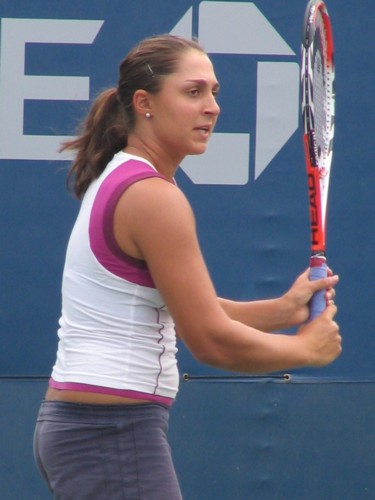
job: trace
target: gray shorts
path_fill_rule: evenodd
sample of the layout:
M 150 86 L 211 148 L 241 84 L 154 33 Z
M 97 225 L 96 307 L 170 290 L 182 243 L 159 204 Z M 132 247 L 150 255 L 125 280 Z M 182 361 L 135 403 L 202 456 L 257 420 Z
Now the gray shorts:
M 57 500 L 181 500 L 181 494 L 171 457 L 171 453 L 166 434 L 168 429 L 169 409 L 157 404 L 123 405 L 92 405 L 61 402 L 44 401 L 41 406 L 36 425 L 34 440 L 34 456 L 41 474 Z

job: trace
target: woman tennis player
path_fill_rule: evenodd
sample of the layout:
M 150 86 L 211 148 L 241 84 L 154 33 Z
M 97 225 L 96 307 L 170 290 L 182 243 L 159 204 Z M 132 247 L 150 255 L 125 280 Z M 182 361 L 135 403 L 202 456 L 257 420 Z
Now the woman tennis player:
M 46 395 L 39 413 L 35 434 L 35 456 L 40 471 L 56 499 L 109 499 L 178 500 L 181 496 L 166 436 L 169 410 L 177 392 L 179 378 L 176 360 L 176 334 L 197 359 L 210 365 L 238 372 L 255 373 L 329 364 L 341 353 L 341 338 L 335 320 L 334 289 L 339 277 L 333 276 L 309 282 L 307 269 L 282 297 L 271 300 L 239 303 L 217 297 L 198 244 L 193 213 L 187 200 L 174 181 L 175 172 L 185 156 L 204 153 L 220 112 L 216 99 L 219 87 L 210 58 L 195 41 L 168 35 L 151 37 L 139 43 L 121 63 L 118 87 L 103 92 L 93 104 L 78 138 L 62 146 L 77 152 L 69 174 L 69 181 L 82 204 L 68 244 L 62 286 L 62 309 L 57 356 Z M 309 299 L 317 289 L 326 289 L 327 308 L 317 319 L 307 324 Z M 302 324 L 295 335 L 274 334 L 269 332 Z

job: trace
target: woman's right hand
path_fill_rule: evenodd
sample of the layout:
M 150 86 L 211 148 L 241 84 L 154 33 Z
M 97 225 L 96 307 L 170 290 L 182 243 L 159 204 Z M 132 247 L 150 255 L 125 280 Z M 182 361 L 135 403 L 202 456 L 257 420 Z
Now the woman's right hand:
M 338 324 L 333 320 L 337 312 L 337 307 L 332 303 L 327 307 L 323 313 L 312 321 L 301 326 L 296 335 L 303 342 L 307 357 L 309 366 L 318 367 L 324 366 L 334 361 L 340 355 L 342 350 L 340 333 Z

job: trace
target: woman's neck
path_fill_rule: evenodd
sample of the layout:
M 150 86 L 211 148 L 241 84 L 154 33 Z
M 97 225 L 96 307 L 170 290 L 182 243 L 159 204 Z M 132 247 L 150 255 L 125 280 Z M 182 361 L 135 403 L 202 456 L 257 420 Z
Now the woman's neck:
M 126 152 L 143 158 L 151 163 L 156 169 L 156 170 L 167 178 L 172 180 L 178 167 L 180 162 L 172 159 L 160 148 L 147 145 L 137 136 L 132 136 L 130 135 L 128 139 L 128 143 L 124 150 Z

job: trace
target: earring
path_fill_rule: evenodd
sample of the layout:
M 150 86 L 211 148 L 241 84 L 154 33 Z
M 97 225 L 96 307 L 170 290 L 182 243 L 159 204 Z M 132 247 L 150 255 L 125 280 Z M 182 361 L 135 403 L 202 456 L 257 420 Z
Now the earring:
M 152 115 L 148 112 L 146 112 L 145 116 L 148 120 L 151 116 Z

